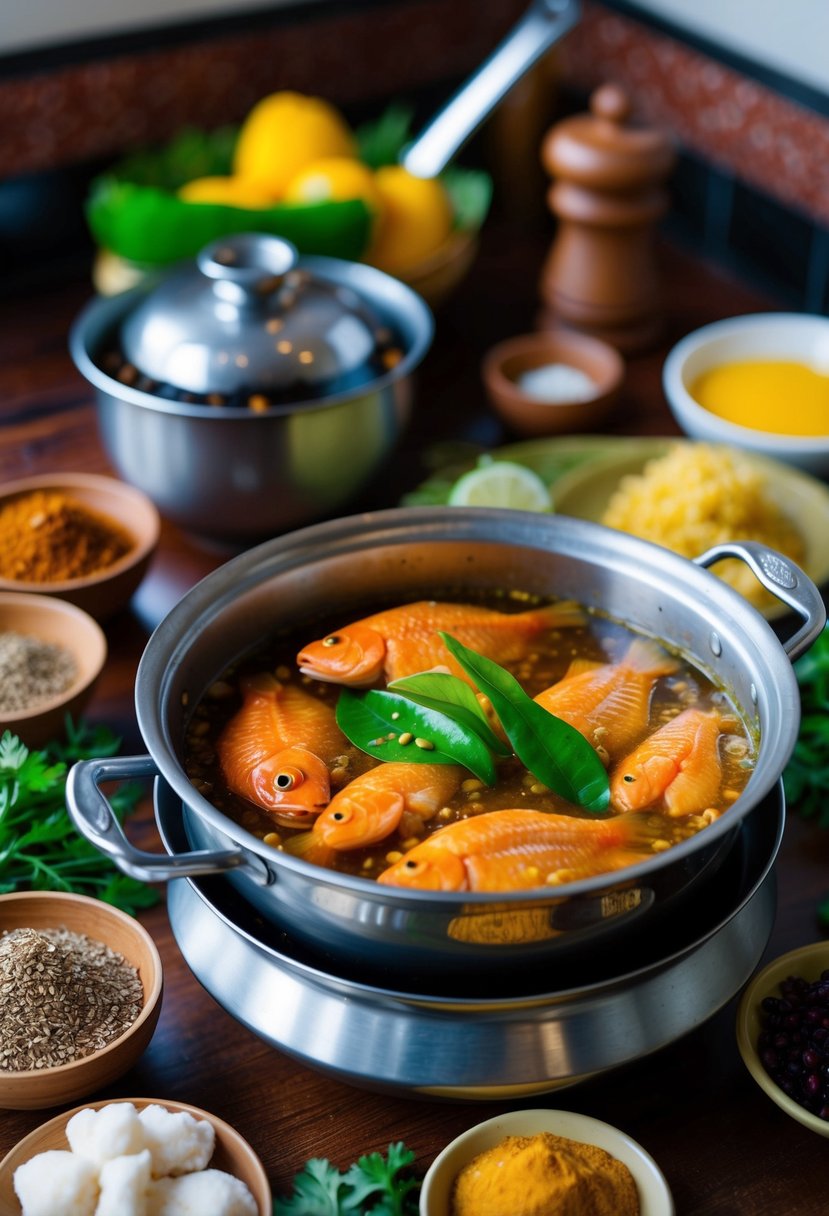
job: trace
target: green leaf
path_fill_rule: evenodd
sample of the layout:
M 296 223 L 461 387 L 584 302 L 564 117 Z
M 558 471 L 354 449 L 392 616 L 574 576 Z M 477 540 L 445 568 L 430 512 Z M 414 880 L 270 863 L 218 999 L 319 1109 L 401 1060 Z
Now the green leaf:
M 435 710 L 462 723 L 479 735 L 490 749 L 503 756 L 509 756 L 511 751 L 494 732 L 479 701 L 468 684 L 450 673 L 426 672 L 389 682 L 389 690 L 401 691 L 410 699 L 421 705 Z
M 501 666 L 468 648 L 446 633 L 440 633 L 445 645 L 482 692 L 488 696 L 518 757 L 539 780 L 570 802 L 596 812 L 605 810 L 609 804 L 609 783 L 607 774 L 596 752 L 578 731 L 540 706 L 525 693 L 516 679 Z
M 339 1171 L 323 1158 L 313 1158 L 308 1161 L 303 1170 L 294 1177 L 292 1196 L 281 1200 L 278 1196 L 274 1204 L 274 1216 L 341 1216 L 344 1210 L 340 1202 L 340 1193 L 343 1183 L 343 1179 Z
M 389 1145 L 387 1158 L 378 1152 L 362 1156 L 345 1174 L 344 1180 L 350 1189 L 345 1202 L 346 1210 L 350 1212 L 369 1212 L 373 1216 L 406 1216 L 417 1211 L 416 1194 L 421 1184 L 413 1177 L 400 1178 L 399 1174 L 414 1162 L 414 1153 L 407 1149 L 401 1141 Z M 375 1202 L 368 1206 L 366 1201 L 375 1196 Z
M 380 690 L 370 690 L 359 694 L 343 688 L 338 699 L 336 718 L 339 727 L 352 743 L 376 759 L 384 761 L 455 764 L 463 765 L 488 786 L 495 785 L 496 773 L 493 756 L 479 734 L 451 718 L 394 693 Z M 428 750 L 415 744 L 417 738 L 430 741 L 435 746 Z M 397 739 L 407 733 L 413 735 L 412 742 L 401 744 Z
M 482 225 L 489 211 L 493 190 L 492 178 L 485 171 L 450 166 L 440 176 L 452 203 L 455 227 L 465 230 L 478 230 Z
M 412 107 L 399 103 L 393 103 L 386 108 L 379 118 L 361 125 L 355 133 L 360 159 L 374 169 L 387 165 L 398 163 L 401 154 L 411 135 L 411 125 L 414 112 Z

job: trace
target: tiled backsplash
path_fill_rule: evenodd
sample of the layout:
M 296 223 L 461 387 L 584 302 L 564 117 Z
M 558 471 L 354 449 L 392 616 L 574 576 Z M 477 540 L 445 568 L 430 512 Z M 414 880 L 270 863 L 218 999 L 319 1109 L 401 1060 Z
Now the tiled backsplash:
M 117 42 L 107 55 L 100 46 L 46 59 L 52 65 L 37 71 L 32 59 L 0 61 L 0 177 L 20 179 L 63 168 L 102 164 L 126 149 L 161 141 L 188 123 L 208 128 L 239 119 L 261 95 L 280 87 L 323 93 L 345 108 L 365 106 L 378 99 L 445 91 L 479 64 L 526 7 L 526 0 L 384 0 L 364 3 L 324 4 L 276 10 L 268 17 L 190 32 L 179 30 L 152 45 Z M 584 0 L 582 19 L 554 55 L 564 94 L 584 100 L 593 86 L 612 79 L 628 88 L 636 117 L 674 133 L 681 157 L 673 178 L 672 227 L 713 257 L 728 261 L 766 281 L 794 306 L 822 311 L 829 300 L 829 109 L 804 103 L 801 92 L 699 44 L 633 14 L 623 0 Z

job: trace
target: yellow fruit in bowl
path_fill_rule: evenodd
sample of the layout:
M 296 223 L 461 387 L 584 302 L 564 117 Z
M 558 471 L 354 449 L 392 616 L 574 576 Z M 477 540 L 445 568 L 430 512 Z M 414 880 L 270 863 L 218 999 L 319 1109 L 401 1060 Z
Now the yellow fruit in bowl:
M 423 179 L 414 176 L 401 166 L 392 165 L 379 168 L 374 175 L 375 186 L 381 200 L 381 212 L 374 239 L 366 257 L 370 263 L 392 274 L 404 273 L 416 266 L 436 251 L 449 237 L 453 224 L 452 204 L 446 189 L 438 179 Z
M 310 204 L 331 201 L 361 199 L 376 212 L 381 206 L 380 196 L 374 181 L 374 173 L 368 166 L 356 159 L 348 157 L 328 157 L 313 161 L 299 172 L 288 184 L 283 197 L 283 201 Z
M 235 150 L 233 167 L 235 175 L 249 179 L 270 190 L 273 195 L 281 198 L 289 182 L 307 164 L 324 157 L 357 157 L 357 147 L 351 130 L 338 110 L 326 100 L 289 91 L 281 91 L 265 97 L 253 107 L 241 127 Z
M 259 209 L 274 205 L 274 195 L 257 183 L 237 176 L 210 176 L 191 180 L 183 185 L 177 192 L 179 198 L 187 202 L 221 204 L 251 209 Z

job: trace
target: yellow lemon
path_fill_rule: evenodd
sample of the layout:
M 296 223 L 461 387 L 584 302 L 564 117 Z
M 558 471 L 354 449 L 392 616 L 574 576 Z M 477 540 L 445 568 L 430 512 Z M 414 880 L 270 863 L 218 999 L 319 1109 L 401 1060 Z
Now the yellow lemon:
M 344 200 L 361 199 L 376 212 L 381 207 L 380 196 L 374 182 L 374 173 L 368 166 L 358 160 L 347 157 L 328 157 L 313 161 L 292 178 L 285 189 L 284 202 L 313 203 Z
M 436 179 L 422 179 L 414 176 L 401 166 L 383 166 L 375 172 L 375 185 L 380 197 L 382 208 L 375 237 L 366 259 L 374 265 L 393 274 L 404 272 L 415 266 L 437 250 L 450 235 L 453 219 L 451 201 L 442 183 Z
M 323 157 L 356 157 L 357 151 L 355 140 L 346 122 L 337 109 L 325 100 L 283 90 L 265 97 L 254 106 L 243 123 L 235 149 L 234 160 L 234 174 L 256 181 L 266 187 L 276 196 L 281 197 L 290 180 L 306 165 Z
M 223 204 L 250 209 L 260 209 L 273 205 L 275 200 L 272 194 L 257 183 L 235 176 L 211 176 L 194 179 L 182 186 L 177 192 L 179 197 L 187 202 Z

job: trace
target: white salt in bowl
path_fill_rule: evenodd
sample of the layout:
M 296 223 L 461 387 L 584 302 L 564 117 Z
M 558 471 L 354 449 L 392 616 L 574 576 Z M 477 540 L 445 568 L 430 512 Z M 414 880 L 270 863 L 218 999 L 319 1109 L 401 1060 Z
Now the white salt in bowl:
M 127 1098 L 116 1101 L 131 1103 L 139 1112 L 150 1105 L 159 1105 L 173 1113 L 185 1111 L 198 1120 L 207 1120 L 215 1131 L 215 1150 L 207 1168 L 221 1170 L 241 1180 L 248 1187 L 256 1202 L 259 1216 L 272 1216 L 272 1195 L 267 1175 L 261 1161 L 249 1143 L 230 1125 L 213 1114 L 186 1103 L 154 1098 Z M 0 1163 L 0 1213 L 4 1216 L 21 1216 L 21 1207 L 14 1191 L 13 1179 L 16 1169 L 40 1153 L 52 1150 L 68 1150 L 66 1128 L 71 1118 L 83 1109 L 100 1110 L 111 1103 L 97 1100 L 64 1112 L 36 1129 L 17 1144 Z
M 135 918 L 100 900 L 76 894 L 46 891 L 31 891 L 0 896 L 0 935 L 21 927 L 38 930 L 63 928 L 106 944 L 135 968 L 143 989 L 142 1005 L 138 1017 L 120 1036 L 98 1051 L 65 1064 L 46 1068 L 14 1071 L 0 1069 L 0 1109 L 41 1109 L 79 1100 L 113 1082 L 127 1072 L 148 1046 L 160 1015 L 163 984 L 162 963 L 152 937 Z M 0 1186 L 0 1213 L 7 1210 L 3 1205 Z M 0 1166 L 0 1183 L 5 1174 Z

